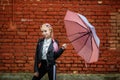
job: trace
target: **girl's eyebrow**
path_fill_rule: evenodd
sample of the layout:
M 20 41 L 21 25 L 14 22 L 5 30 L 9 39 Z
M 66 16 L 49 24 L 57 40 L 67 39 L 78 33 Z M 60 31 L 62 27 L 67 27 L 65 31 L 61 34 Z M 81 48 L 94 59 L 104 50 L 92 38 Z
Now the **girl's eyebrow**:
M 43 32 L 44 31 L 48 31 L 46 30 L 40 30 Z

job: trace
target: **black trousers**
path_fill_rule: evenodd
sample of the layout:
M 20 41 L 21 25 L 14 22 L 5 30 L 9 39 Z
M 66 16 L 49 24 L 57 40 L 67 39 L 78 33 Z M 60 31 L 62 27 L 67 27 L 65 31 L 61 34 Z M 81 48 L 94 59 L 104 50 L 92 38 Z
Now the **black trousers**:
M 41 63 L 41 65 L 39 69 L 39 77 L 33 76 L 32 80 L 41 80 L 42 77 L 47 73 L 48 73 L 49 80 L 56 80 L 56 66 L 54 65 L 47 66 L 47 64 L 46 60 L 42 60 Z

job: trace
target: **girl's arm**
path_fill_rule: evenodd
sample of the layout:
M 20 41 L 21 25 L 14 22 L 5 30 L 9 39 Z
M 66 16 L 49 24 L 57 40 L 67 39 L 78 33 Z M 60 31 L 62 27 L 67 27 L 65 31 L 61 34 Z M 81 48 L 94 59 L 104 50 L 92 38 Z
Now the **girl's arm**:
M 40 39 L 37 44 L 35 57 L 34 68 L 34 72 L 38 72 L 38 51 L 39 43 Z
M 63 53 L 67 46 L 66 44 L 63 44 L 61 48 L 56 52 L 55 51 L 54 56 L 55 60 Z

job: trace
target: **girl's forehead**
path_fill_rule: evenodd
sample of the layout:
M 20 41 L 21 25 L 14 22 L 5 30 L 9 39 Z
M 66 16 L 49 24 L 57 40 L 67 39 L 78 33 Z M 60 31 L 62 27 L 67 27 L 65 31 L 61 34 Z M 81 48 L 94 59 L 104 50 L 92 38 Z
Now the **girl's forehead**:
M 47 27 L 41 27 L 41 30 L 49 30 L 49 28 Z

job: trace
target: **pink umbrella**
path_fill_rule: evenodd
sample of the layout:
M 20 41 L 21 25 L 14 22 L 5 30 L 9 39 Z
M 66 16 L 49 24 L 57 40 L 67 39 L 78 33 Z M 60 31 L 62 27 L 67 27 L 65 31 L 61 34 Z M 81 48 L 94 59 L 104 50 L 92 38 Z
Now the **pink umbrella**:
M 90 63 L 98 61 L 99 53 L 99 47 L 100 41 L 96 34 L 96 32 L 94 28 L 83 15 L 73 12 L 72 12 L 68 10 L 64 19 L 65 26 L 68 38 L 72 44 L 74 48 L 78 54 L 79 55 L 84 59 L 86 63 Z

